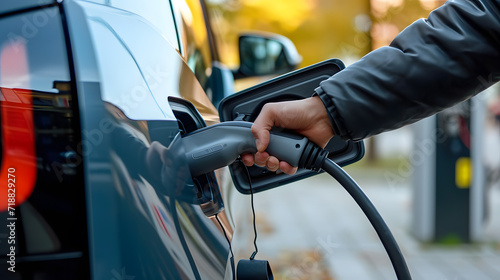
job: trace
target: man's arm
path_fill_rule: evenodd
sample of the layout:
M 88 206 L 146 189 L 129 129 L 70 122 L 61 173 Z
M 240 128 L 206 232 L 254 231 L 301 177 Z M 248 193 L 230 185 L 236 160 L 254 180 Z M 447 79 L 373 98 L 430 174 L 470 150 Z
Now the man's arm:
M 316 95 L 321 98 L 335 134 L 345 139 L 358 140 L 412 123 L 469 98 L 498 81 L 500 77 L 500 2 L 491 0 L 459 0 L 448 2 L 431 13 L 428 19 L 419 20 L 408 27 L 396 37 L 389 47 L 384 47 L 371 52 L 359 61 L 321 83 Z M 292 128 L 282 123 L 283 106 L 274 105 L 264 110 L 256 119 L 253 131 L 261 151 L 267 147 L 269 139 L 261 136 L 270 129 L 269 125 L 260 125 L 263 123 Z M 258 152 L 255 157 L 256 163 L 275 171 L 279 166 L 286 173 L 292 174 L 296 171 L 290 166 L 264 153 Z M 249 154 L 242 157 L 247 165 L 253 164 L 254 160 Z M 295 119 L 288 120 L 289 123 L 304 121 L 298 113 Z M 319 109 L 316 101 L 315 108 L 324 119 L 323 109 Z M 327 133 L 321 141 L 328 140 L 332 137 Z M 304 106 L 304 110 L 312 110 Z
M 448 2 L 431 13 L 428 19 L 418 20 L 399 34 L 389 46 L 377 49 L 349 67 L 321 83 L 318 93 L 328 110 L 335 133 L 345 139 L 359 140 L 382 132 L 398 128 L 424 118 L 471 97 L 500 79 L 500 3 L 496 1 L 479 1 L 463 0 Z

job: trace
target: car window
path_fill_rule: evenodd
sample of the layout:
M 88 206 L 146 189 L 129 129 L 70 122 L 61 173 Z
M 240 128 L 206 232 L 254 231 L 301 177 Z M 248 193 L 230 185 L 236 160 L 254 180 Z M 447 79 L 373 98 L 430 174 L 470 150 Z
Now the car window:
M 135 0 L 122 0 L 118 1 L 106 0 L 87 0 L 91 2 L 107 5 L 134 13 L 149 21 L 169 42 L 173 46 L 179 51 L 181 48 L 176 29 L 170 1 L 166 0 L 143 0 L 139 1 Z

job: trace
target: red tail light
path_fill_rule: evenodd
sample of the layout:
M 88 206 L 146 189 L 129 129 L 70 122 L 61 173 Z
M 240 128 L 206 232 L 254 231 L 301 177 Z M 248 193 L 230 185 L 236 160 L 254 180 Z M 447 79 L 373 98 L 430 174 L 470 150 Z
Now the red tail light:
M 22 203 L 30 196 L 34 189 L 37 171 L 35 148 L 35 134 L 33 116 L 33 104 L 31 91 L 22 89 L 0 88 L 1 94 L 0 99 L 1 121 L 2 149 L 2 159 L 0 175 L 0 211 L 4 211 L 9 207 L 17 206 Z M 25 83 L 29 73 L 25 45 L 21 43 L 12 43 L 3 48 L 0 55 L 0 82 L 3 84 L 10 84 L 15 85 L 15 81 L 19 79 Z

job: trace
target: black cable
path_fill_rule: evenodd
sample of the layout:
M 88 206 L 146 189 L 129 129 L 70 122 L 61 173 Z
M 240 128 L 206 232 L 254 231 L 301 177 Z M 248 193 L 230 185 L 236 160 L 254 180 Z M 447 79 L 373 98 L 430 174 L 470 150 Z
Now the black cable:
M 250 191 L 251 202 L 251 206 L 253 217 L 254 240 L 254 246 L 255 250 L 252 254 L 249 260 L 253 260 L 258 252 L 257 241 L 257 239 L 256 218 L 254 206 L 254 199 L 253 188 L 251 182 L 251 177 L 248 170 L 247 166 L 241 161 L 239 161 L 240 163 L 244 168 L 246 172 L 247 177 Z
M 336 163 L 326 157 L 322 164 L 322 169 L 336 179 L 352 197 L 365 214 L 377 233 L 391 261 L 398 279 L 401 280 L 410 280 L 411 278 L 407 265 L 398 245 L 393 236 L 390 230 L 383 219 L 370 200 L 364 193 L 354 180 L 340 167 Z
M 249 184 L 251 200 L 251 206 L 253 215 L 253 219 L 254 237 L 254 244 L 255 250 L 252 254 L 250 258 L 250 260 L 253 260 L 258 252 L 257 241 L 257 235 L 256 222 L 256 218 L 254 206 L 254 198 L 253 189 L 251 184 Z
M 185 253 L 191 267 L 191 268 L 196 280 L 201 280 L 201 278 L 195 262 L 193 257 L 190 251 L 181 228 L 180 222 L 178 216 L 176 204 L 176 200 L 175 196 L 172 192 L 171 194 L 169 204 L 170 204 L 170 208 L 174 222 L 175 228 L 182 246 L 183 250 Z
M 229 245 L 229 249 L 231 254 L 230 262 L 232 270 L 232 279 L 234 280 L 236 275 L 235 274 L 234 255 L 232 248 L 231 242 L 228 237 L 226 233 L 225 229 L 219 219 L 218 214 L 216 214 L 215 217 L 222 230 L 225 237 Z

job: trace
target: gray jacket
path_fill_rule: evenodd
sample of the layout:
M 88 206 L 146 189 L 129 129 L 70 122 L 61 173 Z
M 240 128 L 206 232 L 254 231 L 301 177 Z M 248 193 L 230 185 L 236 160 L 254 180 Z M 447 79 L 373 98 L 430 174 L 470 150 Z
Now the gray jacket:
M 486 0 L 458 0 L 448 2 L 431 13 L 427 19 L 418 20 L 399 34 L 389 46 L 375 50 L 337 74 L 322 82 L 316 91 L 327 108 L 335 133 L 345 139 L 359 140 L 375 134 L 394 129 L 412 123 L 469 98 L 500 80 L 500 1 Z

